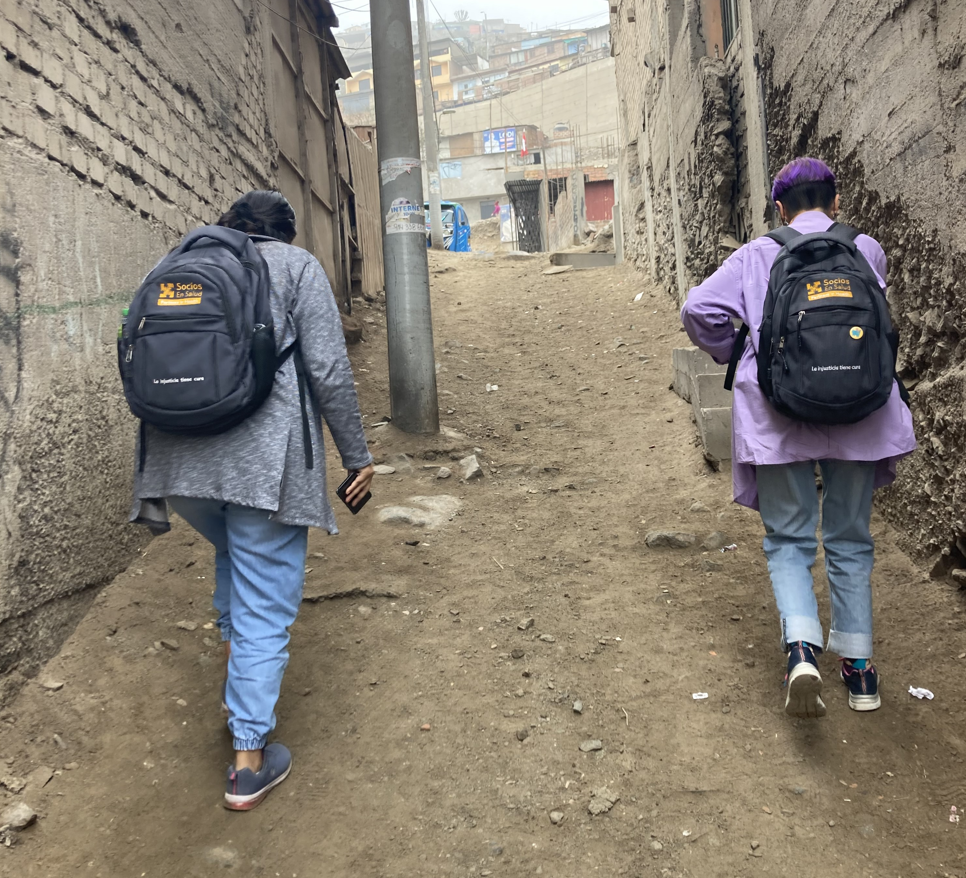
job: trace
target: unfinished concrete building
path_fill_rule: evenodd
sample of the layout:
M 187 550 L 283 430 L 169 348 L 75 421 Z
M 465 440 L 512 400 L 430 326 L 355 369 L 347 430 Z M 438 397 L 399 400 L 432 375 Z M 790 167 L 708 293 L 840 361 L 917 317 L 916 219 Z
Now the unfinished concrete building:
M 95 587 L 123 571 L 148 535 L 127 523 L 135 425 L 121 395 L 114 348 L 119 315 L 147 270 L 189 228 L 215 220 L 234 198 L 253 187 L 279 187 L 294 205 L 300 221 L 298 244 L 312 251 L 325 267 L 342 308 L 347 311 L 354 287 L 382 288 L 378 187 L 373 151 L 343 127 L 334 94 L 337 79 L 349 74 L 330 30 L 338 21 L 324 0 L 211 0 L 202 4 L 178 0 L 1 0 L 0 5 L 0 517 L 0 701 L 54 651 L 84 610 Z
M 678 300 L 740 244 L 764 232 L 775 222 L 768 196 L 770 174 L 793 157 L 811 153 L 827 160 L 839 176 L 844 219 L 879 239 L 889 259 L 889 298 L 902 339 L 899 368 L 911 389 L 920 451 L 901 466 L 899 481 L 881 497 L 882 506 L 900 526 L 908 549 L 921 558 L 936 558 L 939 570 L 966 559 L 966 471 L 961 452 L 966 442 L 966 227 L 957 220 L 966 194 L 966 0 L 905 0 L 883 3 L 872 0 L 611 0 L 612 45 L 617 67 L 622 145 L 620 196 L 626 251 Z

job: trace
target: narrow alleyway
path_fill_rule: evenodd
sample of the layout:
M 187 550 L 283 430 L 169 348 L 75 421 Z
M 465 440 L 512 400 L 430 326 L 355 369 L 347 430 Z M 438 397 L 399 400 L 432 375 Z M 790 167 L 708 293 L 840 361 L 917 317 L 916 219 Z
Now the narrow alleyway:
M 672 303 L 628 267 L 543 276 L 546 261 L 473 255 L 432 258 L 442 420 L 454 433 L 428 440 L 373 425 L 374 454 L 397 472 L 377 477 L 371 507 L 355 519 L 341 514 L 342 535 L 311 537 L 305 603 L 293 631 L 292 656 L 279 709 L 278 737 L 294 751 L 293 776 L 251 814 L 226 813 L 220 802 L 231 747 L 218 706 L 224 663 L 209 624 L 213 567 L 208 549 L 183 525 L 159 540 L 103 593 L 57 658 L 38 680 L 0 715 L 0 774 L 29 781 L 18 795 L 0 789 L 0 807 L 22 798 L 42 816 L 0 855 L 0 874 L 17 878 L 199 876 L 466 876 L 801 876 L 966 876 L 966 825 L 950 822 L 950 806 L 966 807 L 966 699 L 963 594 L 928 579 L 895 549 L 892 530 L 877 517 L 877 657 L 883 673 L 884 709 L 868 716 L 850 713 L 833 656 L 822 658 L 830 715 L 820 722 L 792 721 L 782 713 L 783 664 L 756 516 L 730 503 L 730 472 L 713 473 L 695 445 L 689 407 L 669 391 L 671 348 L 685 343 Z M 368 341 L 352 351 L 368 425 L 388 414 L 384 310 L 366 308 Z M 377 523 L 377 507 L 440 494 L 458 498 L 463 508 L 437 529 Z M 643 534 L 658 528 L 695 533 L 692 549 L 647 549 Z M 460 484 L 457 461 L 477 449 L 484 477 Z M 738 546 L 731 553 L 697 548 L 715 530 Z M 935 701 L 914 700 L 909 685 L 931 688 Z M 454 469 L 453 478 L 437 479 L 440 465 Z

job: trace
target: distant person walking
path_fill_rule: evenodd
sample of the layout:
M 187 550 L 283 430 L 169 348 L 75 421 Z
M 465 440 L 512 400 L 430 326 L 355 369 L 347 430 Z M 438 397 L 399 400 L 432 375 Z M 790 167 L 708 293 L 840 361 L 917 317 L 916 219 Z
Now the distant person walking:
M 214 605 L 228 657 L 227 678 L 222 694 L 234 747 L 234 762 L 228 772 L 224 806 L 239 811 L 253 808 L 291 771 L 291 754 L 281 743 L 268 743 L 276 722 L 274 711 L 288 657 L 289 628 L 296 619 L 303 591 L 308 527 L 338 532 L 328 500 L 320 415 L 325 419 L 347 470 L 358 472 L 346 499 L 353 506 L 367 493 L 373 473 L 337 307 L 326 274 L 314 256 L 291 244 L 296 234 L 296 216 L 283 195 L 273 191 L 252 191 L 236 201 L 217 223 L 189 234 L 197 249 L 187 250 L 157 284 L 150 280 L 166 266 L 164 260 L 141 286 L 148 298 L 138 306 L 147 313 L 134 329 L 125 326 L 126 358 L 134 369 L 125 378 L 125 392 L 169 394 L 170 404 L 188 405 L 191 394 L 212 393 L 225 376 L 229 337 L 252 338 L 263 325 L 246 326 L 240 313 L 222 313 L 237 284 L 217 290 L 219 273 L 190 259 L 234 258 L 217 241 L 244 249 L 237 273 L 266 269 L 257 256 L 264 257 L 270 282 L 261 288 L 268 297 L 275 337 L 267 340 L 273 358 L 266 373 L 271 388 L 265 401 L 238 425 L 216 435 L 181 435 L 144 425 L 135 476 L 133 520 L 156 524 L 167 517 L 164 501 L 215 547 Z M 206 374 L 207 346 L 224 354 Z M 224 318 L 229 332 L 202 334 Z M 150 359 L 165 346 L 181 355 Z M 167 367 L 175 377 L 150 380 Z
M 727 363 L 736 344 L 735 318 L 751 328 L 748 348 L 741 333 L 733 406 L 733 474 L 735 502 L 759 510 L 765 527 L 764 549 L 781 622 L 781 648 L 788 654 L 785 713 L 800 718 L 826 715 L 817 660 L 825 642 L 810 574 L 817 552 L 819 513 L 832 606 L 827 648 L 841 656 L 841 676 L 848 689 L 849 707 L 862 712 L 881 706 L 878 671 L 873 664 L 873 615 L 871 579 L 875 551 L 869 525 L 873 490 L 894 481 L 897 461 L 916 448 L 911 415 L 894 376 L 894 351 L 882 349 L 889 320 L 885 300 L 886 256 L 876 240 L 833 222 L 840 209 L 834 174 L 821 160 L 800 157 L 787 165 L 776 176 L 771 194 L 781 218 L 789 227 L 748 243 L 732 254 L 710 278 L 691 290 L 681 316 L 691 340 L 719 363 Z M 849 393 L 861 385 L 872 389 L 855 403 L 853 415 L 880 406 L 851 423 Z M 816 484 L 816 465 L 821 470 L 821 503 Z
M 501 213 L 501 205 L 499 200 L 495 202 L 495 203 L 492 215 L 494 217 L 500 217 Z

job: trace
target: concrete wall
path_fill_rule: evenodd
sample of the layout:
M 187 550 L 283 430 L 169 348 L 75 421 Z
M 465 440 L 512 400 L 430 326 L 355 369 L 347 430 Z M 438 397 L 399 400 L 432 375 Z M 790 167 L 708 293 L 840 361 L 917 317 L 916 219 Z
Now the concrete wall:
M 57 648 L 87 603 L 90 587 L 106 582 L 126 567 L 147 533 L 127 524 L 135 424 L 121 396 L 116 370 L 115 340 L 120 313 L 149 267 L 190 227 L 213 221 L 239 193 L 275 183 L 275 142 L 268 130 L 265 65 L 266 13 L 251 0 L 156 0 L 4 0 L 0 5 L 0 456 L 0 701 Z
M 440 180 L 442 199 L 462 202 L 472 222 L 476 222 L 481 218 L 479 214 L 479 203 L 485 201 L 506 200 L 505 188 L 504 155 L 502 154 L 475 155 L 441 159 L 441 163 L 447 164 L 452 172 L 459 168 L 460 177 L 444 177 Z M 510 164 L 511 170 L 516 165 Z
M 216 217 L 235 192 L 271 179 L 271 154 L 257 119 L 264 118 L 258 18 L 247 18 L 234 2 L 150 4 L 4 1 L 0 12 L 0 112 L 0 260 L 0 378 L 2 397 L 0 408 L 0 675 L 16 666 L 27 676 L 71 628 L 88 587 L 107 581 L 124 568 L 147 534 L 124 524 L 129 501 L 133 423 L 119 390 L 114 349 L 120 308 L 129 301 L 142 276 L 191 224 Z
M 716 267 L 723 253 L 721 240 L 734 231 L 730 205 L 736 174 L 732 130 L 728 68 L 724 59 L 712 57 L 716 44 L 709 47 L 704 34 L 720 27 L 720 20 L 702 21 L 702 10 L 709 4 L 696 2 L 672 3 L 666 10 L 663 2 L 651 0 L 637 3 L 633 22 L 619 11 L 612 20 L 621 120 L 621 206 L 625 235 L 625 254 L 647 268 L 655 279 L 681 301 L 692 284 Z
M 575 229 L 573 219 L 573 207 L 570 192 L 564 190 L 556 200 L 553 213 L 548 215 L 547 222 L 547 250 L 551 253 L 571 247 L 575 244 Z

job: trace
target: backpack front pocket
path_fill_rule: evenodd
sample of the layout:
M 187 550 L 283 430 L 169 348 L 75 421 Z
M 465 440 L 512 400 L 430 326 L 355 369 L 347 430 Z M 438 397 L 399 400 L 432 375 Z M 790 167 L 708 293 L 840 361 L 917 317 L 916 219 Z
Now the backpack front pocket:
M 881 378 L 878 357 L 873 355 L 879 348 L 878 330 L 873 316 L 865 311 L 849 309 L 800 311 L 792 320 L 795 329 L 788 335 L 789 361 L 795 366 L 787 377 L 786 386 L 796 395 L 807 400 L 819 400 L 829 406 L 844 406 L 858 402 L 877 390 Z
M 218 329 L 224 324 L 216 318 L 195 317 L 191 318 L 146 317 L 139 326 L 131 360 L 135 390 L 144 402 L 151 408 L 175 412 L 196 410 L 217 404 L 233 389 L 222 386 L 219 363 L 231 363 L 234 356 L 231 340 L 227 333 Z

